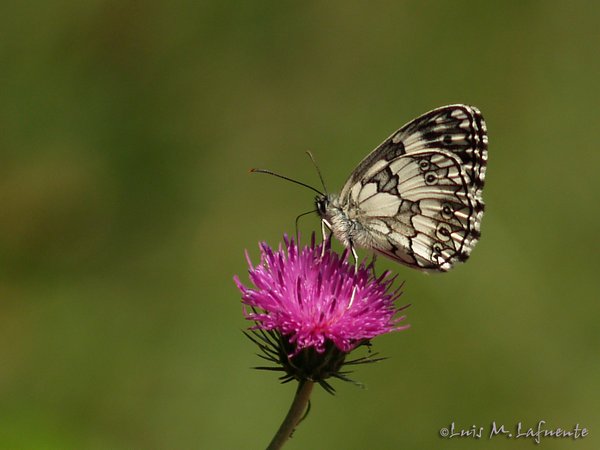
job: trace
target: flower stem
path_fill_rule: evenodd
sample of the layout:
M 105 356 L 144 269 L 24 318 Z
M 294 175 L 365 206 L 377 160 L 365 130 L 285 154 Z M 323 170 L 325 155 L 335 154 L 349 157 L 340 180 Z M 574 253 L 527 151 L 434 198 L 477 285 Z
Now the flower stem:
M 283 444 L 287 441 L 302 418 L 306 410 L 314 385 L 314 381 L 302 380 L 299 383 L 293 402 L 283 422 L 267 448 L 267 450 L 278 450 L 282 448 Z

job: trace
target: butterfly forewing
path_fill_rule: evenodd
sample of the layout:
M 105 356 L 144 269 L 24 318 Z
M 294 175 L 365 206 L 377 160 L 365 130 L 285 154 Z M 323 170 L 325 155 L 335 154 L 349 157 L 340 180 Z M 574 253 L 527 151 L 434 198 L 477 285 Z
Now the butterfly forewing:
M 349 236 L 336 236 L 357 245 L 370 248 L 404 264 L 420 269 L 444 271 L 450 269 L 455 262 L 467 258 L 480 235 L 479 228 L 484 206 L 481 197 L 487 158 L 487 136 L 484 120 L 476 108 L 463 105 L 451 105 L 434 110 L 412 121 L 393 134 L 363 160 L 350 176 L 336 201 L 339 209 L 356 230 Z M 351 234 L 341 230 L 333 228 L 334 234 Z

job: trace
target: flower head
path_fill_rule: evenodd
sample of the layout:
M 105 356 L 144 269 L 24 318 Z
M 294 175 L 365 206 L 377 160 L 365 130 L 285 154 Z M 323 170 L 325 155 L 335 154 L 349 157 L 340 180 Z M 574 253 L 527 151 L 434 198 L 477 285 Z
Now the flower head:
M 255 288 L 249 288 L 242 284 L 237 276 L 233 278 L 241 292 L 246 318 L 255 322 L 253 329 L 261 342 L 257 342 L 261 347 L 269 340 L 272 345 L 266 344 L 277 353 L 278 362 L 283 363 L 289 376 L 318 380 L 337 374 L 347 353 L 378 335 L 406 328 L 397 324 L 405 318 L 395 316 L 400 309 L 393 304 L 400 295 L 399 289 L 389 292 L 394 279 L 387 271 L 376 278 L 373 273 L 373 267 L 361 263 L 357 270 L 347 259 L 347 251 L 341 256 L 332 251 L 325 242 L 316 246 L 314 234 L 310 244 L 301 249 L 294 240 L 284 236 L 285 250 L 283 244 L 275 251 L 265 243 L 259 244 L 261 255 L 260 263 L 254 266 L 248 256 L 249 278 Z M 319 358 L 337 362 L 324 370 Z M 305 370 L 298 371 L 299 360 L 306 361 L 302 365 Z M 309 367 L 315 365 L 320 367 L 319 373 Z

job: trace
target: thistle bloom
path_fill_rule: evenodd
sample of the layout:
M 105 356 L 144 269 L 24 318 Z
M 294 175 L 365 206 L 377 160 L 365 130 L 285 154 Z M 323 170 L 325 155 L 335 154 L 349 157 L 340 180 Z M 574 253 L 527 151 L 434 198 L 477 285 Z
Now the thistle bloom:
M 284 244 L 275 251 L 265 243 L 259 244 L 261 254 L 260 263 L 254 266 L 246 252 L 249 268 L 249 278 L 255 288 L 245 287 L 235 275 L 234 280 L 242 294 L 245 317 L 255 323 L 247 336 L 260 347 L 262 358 L 276 364 L 276 367 L 256 367 L 260 369 L 285 372 L 281 378 L 283 382 L 299 380 L 296 394 L 287 415 L 269 445 L 267 450 L 279 450 L 308 411 L 310 395 L 316 381 L 328 392 L 333 393 L 333 388 L 326 380 L 329 376 L 352 382 L 340 369 L 344 366 L 379 361 L 371 355 L 346 361 L 347 354 L 360 345 L 368 345 L 373 337 L 408 327 L 397 325 L 405 318 L 395 316 L 402 308 L 394 307 L 394 302 L 400 295 L 399 289 L 389 292 L 394 280 L 387 271 L 375 278 L 373 264 L 367 266 L 363 263 L 357 268 L 347 260 L 347 250 L 340 256 L 330 250 L 328 241 L 316 246 L 314 233 L 310 245 L 300 248 L 294 240 L 284 236 Z
M 405 317 L 395 317 L 399 309 L 393 303 L 400 295 L 399 289 L 389 292 L 394 279 L 387 271 L 375 279 L 372 268 L 363 262 L 355 272 L 355 265 L 347 260 L 347 251 L 341 256 L 330 250 L 327 243 L 315 245 L 314 234 L 310 244 L 301 249 L 294 240 L 284 236 L 285 250 L 280 243 L 279 250 L 274 250 L 265 243 L 259 244 L 261 255 L 260 263 L 254 266 L 246 253 L 249 266 L 249 278 L 256 288 L 248 288 L 242 284 L 237 276 L 233 278 L 242 294 L 245 318 L 255 322 L 254 330 L 272 332 L 261 336 L 270 336 L 278 355 L 277 362 L 283 365 L 290 378 L 304 378 L 318 381 L 329 376 L 339 375 L 338 370 L 344 363 L 345 354 L 376 336 L 408 327 L 398 325 Z M 322 361 L 306 362 L 318 358 L 338 362 L 324 371 Z M 317 372 L 306 366 L 299 371 L 299 359 L 307 366 L 318 366 L 322 371 Z

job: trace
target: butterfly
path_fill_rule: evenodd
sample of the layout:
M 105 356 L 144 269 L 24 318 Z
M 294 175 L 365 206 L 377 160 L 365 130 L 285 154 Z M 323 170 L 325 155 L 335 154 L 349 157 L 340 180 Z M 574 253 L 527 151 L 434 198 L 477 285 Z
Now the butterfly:
M 425 271 L 446 272 L 457 262 L 466 260 L 480 237 L 480 226 L 484 208 L 482 193 L 486 171 L 488 138 L 485 122 L 479 110 L 472 106 L 458 104 L 440 107 L 424 114 L 403 126 L 389 137 L 362 160 L 348 178 L 339 194 L 319 193 L 315 200 L 316 210 L 321 219 L 324 235 L 327 228 L 346 247 L 350 249 L 357 261 L 356 247 L 366 248 L 407 266 Z

